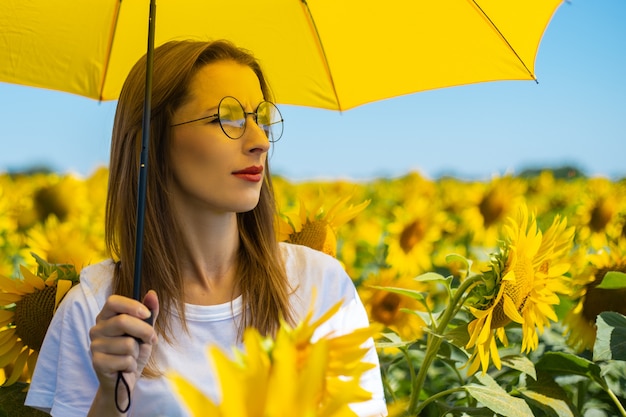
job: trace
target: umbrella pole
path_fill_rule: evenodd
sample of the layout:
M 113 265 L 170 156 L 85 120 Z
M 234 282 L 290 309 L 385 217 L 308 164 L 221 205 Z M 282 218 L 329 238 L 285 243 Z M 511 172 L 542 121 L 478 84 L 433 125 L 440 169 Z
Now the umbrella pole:
M 134 280 L 133 287 L 133 298 L 136 300 L 141 300 L 141 275 L 145 214 L 148 156 L 148 152 L 150 137 L 151 104 L 152 90 L 153 63 L 154 45 L 154 40 L 156 9 L 156 0 L 150 0 L 148 35 L 145 93 L 142 126 L 142 145 L 140 157 L 137 202 L 137 216 L 135 248 Z
M 156 5 L 155 0 L 151 0 L 150 3 L 148 33 L 148 43 L 146 59 L 146 72 L 145 93 L 142 124 L 142 147 L 140 157 L 138 183 L 135 250 L 135 256 L 133 290 L 133 298 L 141 302 L 141 275 L 143 244 L 146 192 L 148 160 L 148 149 L 150 134 L 151 104 L 152 90 L 153 61 L 154 45 L 154 27 L 156 12 Z M 117 410 L 123 414 L 129 410 L 131 405 L 131 393 L 130 388 L 123 375 L 122 371 L 118 371 L 114 397 Z M 128 399 L 125 407 L 121 405 L 118 395 L 120 384 L 122 385 L 126 393 Z M 144 320 L 153 325 L 153 315 Z M 138 343 L 142 343 L 141 339 L 136 339 Z

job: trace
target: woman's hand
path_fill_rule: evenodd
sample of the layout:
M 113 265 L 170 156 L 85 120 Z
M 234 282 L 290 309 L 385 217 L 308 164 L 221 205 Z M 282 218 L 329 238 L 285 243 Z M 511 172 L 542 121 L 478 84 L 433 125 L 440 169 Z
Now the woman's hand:
M 92 363 L 100 384 L 90 415 L 113 415 L 117 415 L 115 390 L 119 372 L 121 371 L 131 394 L 158 340 L 154 327 L 145 321 L 150 315 L 151 310 L 153 315 L 152 324 L 156 319 L 159 309 L 158 297 L 155 292 L 151 290 L 145 296 L 143 304 L 133 299 L 117 295 L 110 296 L 96 319 L 96 323 L 90 330 Z M 127 406 L 129 400 L 125 384 L 119 383 L 117 397 L 118 405 L 123 409 Z M 114 414 L 110 412 L 115 410 Z

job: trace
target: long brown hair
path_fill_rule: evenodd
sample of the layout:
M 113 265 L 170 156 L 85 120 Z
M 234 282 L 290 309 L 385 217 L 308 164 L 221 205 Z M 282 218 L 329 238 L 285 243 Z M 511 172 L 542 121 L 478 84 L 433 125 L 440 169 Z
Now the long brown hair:
M 160 315 L 155 325 L 158 332 L 168 342 L 172 341 L 171 313 L 176 309 L 185 327 L 184 286 L 177 252 L 184 247 L 174 216 L 168 188 L 172 173 L 169 156 L 171 116 L 189 98 L 188 86 L 196 72 L 205 65 L 218 61 L 230 60 L 251 68 L 258 77 L 265 100 L 272 101 L 271 91 L 258 62 L 252 54 L 226 41 L 205 42 L 193 41 L 171 41 L 155 49 L 147 181 L 147 189 L 143 246 L 141 295 L 154 288 L 160 299 Z M 113 129 L 108 192 L 106 210 L 106 243 L 111 255 L 116 262 L 113 292 L 130 297 L 133 293 L 133 284 L 139 159 L 141 148 L 141 128 L 145 86 L 146 60 L 145 55 L 132 69 L 122 89 L 117 107 Z M 293 319 L 288 303 L 288 282 L 274 230 L 276 210 L 271 178 L 268 170 L 262 187 L 259 204 L 252 211 L 237 214 L 240 242 L 237 277 L 244 304 L 243 318 L 240 327 L 240 336 L 245 327 L 254 326 L 263 334 L 273 334 L 277 329 L 281 318 L 292 323 Z

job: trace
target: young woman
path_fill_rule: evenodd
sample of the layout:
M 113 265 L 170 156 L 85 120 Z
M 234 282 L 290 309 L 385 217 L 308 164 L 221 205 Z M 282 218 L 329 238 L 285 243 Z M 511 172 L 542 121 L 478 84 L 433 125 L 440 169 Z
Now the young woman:
M 26 404 L 48 411 L 54 416 L 117 416 L 131 402 L 128 416 L 186 416 L 162 372 L 174 369 L 216 401 L 220 391 L 206 355 L 206 346 L 215 344 L 228 352 L 241 341 L 243 329 L 252 325 L 268 336 L 278 329 L 280 317 L 294 324 L 303 318 L 312 303 L 311 294 L 316 291 L 315 312 L 319 316 L 341 299 L 344 304 L 325 329 L 345 333 L 368 325 L 368 318 L 349 277 L 334 258 L 303 246 L 278 243 L 273 229 L 276 212 L 268 163 L 268 149 L 282 134 L 282 120 L 260 66 L 251 54 L 227 42 L 173 41 L 155 49 L 151 129 L 142 271 L 143 304 L 132 299 L 138 170 L 146 57 L 137 63 L 127 78 L 119 99 L 113 131 L 106 219 L 107 243 L 113 259 L 83 269 L 80 284 L 69 292 L 54 316 L 39 357 Z M 387 415 L 378 366 L 365 374 L 360 385 L 374 394 L 371 401 L 352 407 L 361 416 Z M 365 361 L 379 365 L 372 340 Z M 142 320 L 149 316 L 153 310 L 154 327 Z M 127 386 L 118 383 L 120 371 Z

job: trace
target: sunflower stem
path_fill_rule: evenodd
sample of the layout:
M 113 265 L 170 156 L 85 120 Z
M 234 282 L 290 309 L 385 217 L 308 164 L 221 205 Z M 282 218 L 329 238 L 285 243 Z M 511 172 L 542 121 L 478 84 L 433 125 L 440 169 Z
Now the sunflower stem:
M 626 417 L 626 411 L 625 409 L 617 397 L 610 388 L 607 387 L 605 391 L 606 391 L 609 396 L 615 404 L 617 408 L 620 412 L 622 417 Z
M 437 325 L 434 332 L 429 332 L 427 338 L 427 345 L 424 359 L 418 372 L 416 377 L 412 379 L 413 385 L 408 410 L 411 415 L 416 414 L 417 410 L 423 409 L 424 403 L 418 408 L 418 403 L 421 391 L 426 378 L 427 373 L 432 363 L 436 357 L 443 339 L 443 335 L 449 323 L 458 311 L 459 303 L 465 303 L 463 297 L 465 293 L 476 285 L 476 283 L 483 279 L 483 275 L 475 275 L 463 281 L 454 295 L 450 300 L 444 311 L 441 319 Z M 426 399 L 426 403 L 431 402 Z
M 437 393 L 431 396 L 425 400 L 419 405 L 415 411 L 416 416 L 430 403 L 440 398 L 445 397 L 456 392 L 464 391 L 464 387 L 455 387 Z
M 412 381 L 414 381 L 416 377 L 415 370 L 413 366 L 412 365 L 412 360 L 408 350 L 409 349 L 403 348 L 401 350 L 408 363 L 408 368 L 411 380 Z

